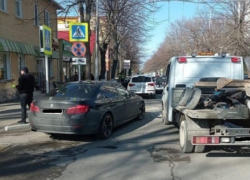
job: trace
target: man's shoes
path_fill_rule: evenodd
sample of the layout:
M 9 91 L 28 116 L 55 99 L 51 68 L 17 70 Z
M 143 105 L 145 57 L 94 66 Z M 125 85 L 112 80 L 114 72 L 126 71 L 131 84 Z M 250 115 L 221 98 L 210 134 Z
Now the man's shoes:
M 22 124 L 26 124 L 26 122 L 21 120 L 16 123 Z

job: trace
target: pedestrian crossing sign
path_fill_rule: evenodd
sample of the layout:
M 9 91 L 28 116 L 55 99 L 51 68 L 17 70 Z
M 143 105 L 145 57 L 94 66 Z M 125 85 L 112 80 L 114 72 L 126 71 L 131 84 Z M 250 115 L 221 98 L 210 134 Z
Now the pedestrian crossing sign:
M 69 41 L 72 42 L 88 42 L 88 23 L 70 23 L 69 26 Z
M 48 55 L 52 55 L 52 41 L 51 32 L 51 28 L 47 27 L 48 26 L 43 25 L 43 44 L 44 54 Z

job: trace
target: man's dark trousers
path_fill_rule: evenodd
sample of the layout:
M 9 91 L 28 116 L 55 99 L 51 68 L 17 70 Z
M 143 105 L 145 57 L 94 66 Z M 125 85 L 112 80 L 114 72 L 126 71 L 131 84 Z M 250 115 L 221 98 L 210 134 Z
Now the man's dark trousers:
M 26 122 L 27 104 L 30 110 L 30 105 L 33 99 L 33 92 L 29 92 L 31 93 L 21 93 L 20 96 L 21 110 L 22 108 L 21 113 L 21 120 L 22 122 Z

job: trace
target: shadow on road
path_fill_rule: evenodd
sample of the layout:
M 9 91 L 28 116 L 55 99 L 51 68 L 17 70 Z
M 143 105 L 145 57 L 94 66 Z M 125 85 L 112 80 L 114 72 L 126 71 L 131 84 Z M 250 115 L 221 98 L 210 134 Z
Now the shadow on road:
M 49 135 L 51 139 L 56 140 L 72 141 L 81 142 L 92 142 L 98 139 L 96 137 L 95 135 L 72 135 L 68 134 L 70 135 L 66 134 L 47 134 Z
M 210 158 L 217 157 L 250 157 L 250 150 L 249 148 L 245 148 L 244 150 L 244 148 L 236 147 L 226 147 L 228 148 L 222 147 L 208 147 L 210 146 L 206 147 L 205 151 L 206 155 L 206 157 L 212 157 Z
M 155 111 L 153 112 L 146 112 L 145 119 L 140 121 L 136 120 L 131 121 L 115 129 L 111 138 L 106 140 L 97 140 L 95 136 L 91 135 L 86 136 L 76 135 L 61 135 L 57 134 L 49 135 L 48 136 L 55 141 L 45 142 L 34 142 L 31 144 L 20 144 L 0 153 L 0 165 L 1 169 L 0 174 L 1 179 L 54 179 L 60 177 L 62 173 L 70 163 L 83 160 L 87 161 L 93 158 L 100 162 L 95 164 L 96 168 L 100 170 L 88 179 L 100 179 L 105 173 L 113 171 L 119 164 L 116 163 L 124 162 L 133 164 L 133 166 L 127 166 L 127 171 L 132 172 L 136 171 L 135 166 L 140 166 L 144 163 L 135 158 L 142 152 L 146 152 L 156 144 L 169 144 L 178 142 L 178 133 L 173 125 L 165 126 L 161 125 L 160 115 L 160 111 Z M 120 161 L 114 161 L 106 166 L 102 163 L 106 162 L 99 159 L 101 158 L 111 158 L 115 156 L 119 157 Z M 125 156 L 119 156 L 121 151 L 129 152 L 129 154 Z M 133 176 L 128 174 L 125 178 L 128 179 L 132 178 Z M 151 156 L 149 152 L 147 156 Z
M 159 116 L 160 112 L 159 111 L 157 112 L 146 112 L 145 117 L 143 120 L 133 120 L 128 122 L 124 124 L 119 126 L 113 130 L 113 136 L 120 136 L 124 134 L 127 134 L 149 123 Z M 97 137 L 96 135 L 74 135 L 56 134 L 47 134 L 50 135 L 50 138 L 56 140 L 77 141 L 84 142 L 93 142 L 99 139 Z

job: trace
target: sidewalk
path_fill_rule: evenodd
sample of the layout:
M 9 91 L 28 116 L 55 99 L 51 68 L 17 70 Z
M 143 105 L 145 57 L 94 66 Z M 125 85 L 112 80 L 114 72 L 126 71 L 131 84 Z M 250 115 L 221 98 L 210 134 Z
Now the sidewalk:
M 4 103 L 0 103 L 0 132 L 2 132 L 4 131 L 4 127 L 9 125 L 16 124 L 18 120 L 19 122 L 21 119 L 21 110 L 20 101 L 19 99 Z M 40 91 L 34 91 L 33 96 L 34 94 L 34 98 L 37 98 L 43 95 Z M 28 118 L 26 120 L 28 123 Z

